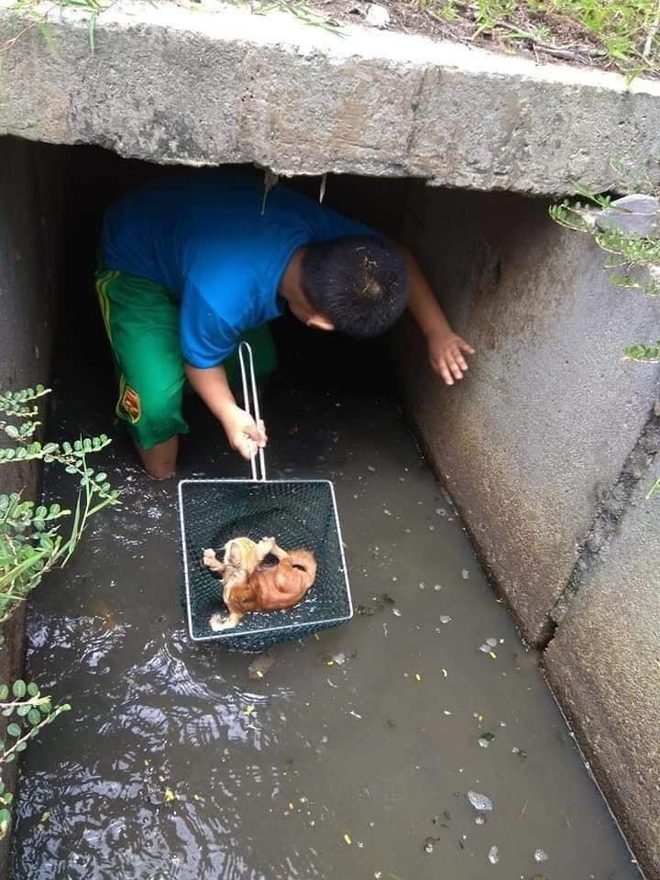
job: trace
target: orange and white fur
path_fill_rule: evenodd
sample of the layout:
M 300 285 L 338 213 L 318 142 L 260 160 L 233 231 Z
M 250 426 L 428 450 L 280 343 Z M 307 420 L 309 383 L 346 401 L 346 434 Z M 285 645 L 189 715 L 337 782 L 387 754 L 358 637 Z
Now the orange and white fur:
M 300 602 L 315 581 L 317 567 L 314 555 L 310 550 L 296 549 L 287 552 L 277 545 L 274 538 L 265 538 L 257 543 L 248 538 L 240 537 L 227 542 L 224 548 L 223 561 L 219 560 L 212 549 L 203 550 L 203 562 L 208 569 L 222 577 L 223 587 L 223 600 L 229 612 L 226 618 L 219 613 L 212 615 L 209 622 L 212 629 L 216 632 L 236 627 L 246 612 L 258 611 L 263 612 L 281 610 L 292 607 Z M 272 563 L 266 557 L 273 557 Z

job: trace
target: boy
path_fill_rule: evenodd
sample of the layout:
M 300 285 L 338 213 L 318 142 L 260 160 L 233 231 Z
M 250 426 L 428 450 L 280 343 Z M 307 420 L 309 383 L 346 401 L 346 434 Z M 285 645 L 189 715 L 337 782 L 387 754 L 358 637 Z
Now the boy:
M 231 446 L 247 459 L 267 441 L 265 429 L 236 404 L 224 368 L 240 340 L 283 313 L 286 306 L 305 325 L 327 331 L 335 329 L 355 337 L 369 338 L 387 330 L 408 306 L 427 339 L 431 364 L 448 385 L 461 378 L 467 367 L 464 355 L 474 350 L 450 328 L 415 260 L 403 248 L 387 242 L 380 234 L 299 194 L 280 183 L 265 196 L 262 178 L 232 171 L 214 170 L 193 174 L 182 174 L 154 181 L 123 197 L 105 213 L 102 240 L 103 267 L 97 272 L 97 294 L 119 373 L 120 392 L 117 414 L 127 421 L 145 470 L 156 480 L 174 476 L 180 435 L 189 431 L 180 409 L 185 378 L 221 423 Z

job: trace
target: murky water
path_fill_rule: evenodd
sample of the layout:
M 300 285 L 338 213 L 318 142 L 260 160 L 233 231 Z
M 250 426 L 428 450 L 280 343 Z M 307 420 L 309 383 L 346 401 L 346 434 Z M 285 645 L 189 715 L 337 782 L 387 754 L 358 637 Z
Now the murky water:
M 29 620 L 29 671 L 44 690 L 73 705 L 27 752 L 22 773 L 13 867 L 14 879 L 134 878 L 138 880 L 284 880 L 320 878 L 403 880 L 542 880 L 633 880 L 640 877 L 579 756 L 532 655 L 525 652 L 504 607 L 486 582 L 450 502 L 443 495 L 404 424 L 393 398 L 371 380 L 327 382 L 322 367 L 305 361 L 305 375 L 275 385 L 264 399 L 270 430 L 270 477 L 328 477 L 335 481 L 357 615 L 348 625 L 273 650 L 274 663 L 262 680 L 251 679 L 248 668 L 254 657 L 190 643 L 181 608 L 175 484 L 154 484 L 141 474 L 119 434 L 103 465 L 123 493 L 123 507 L 99 516 L 67 571 L 51 576 L 35 595 Z M 107 380 L 98 373 L 73 381 L 74 368 L 62 371 L 54 430 L 74 434 L 107 430 Z M 195 408 L 194 433 L 186 446 L 182 476 L 244 476 L 242 465 L 224 447 L 218 429 Z M 51 474 L 47 491 L 56 496 L 61 486 Z

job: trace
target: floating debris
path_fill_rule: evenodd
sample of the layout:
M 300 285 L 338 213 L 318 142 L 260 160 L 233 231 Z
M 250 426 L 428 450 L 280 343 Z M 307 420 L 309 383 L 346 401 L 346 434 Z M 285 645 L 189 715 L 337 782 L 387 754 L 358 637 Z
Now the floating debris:
M 373 598 L 372 604 L 359 604 L 356 609 L 358 614 L 368 616 L 375 614 L 375 613 L 383 610 L 389 606 L 395 606 L 395 601 L 388 593 L 383 593 Z
M 399 617 L 402 615 L 402 611 L 398 607 L 394 607 L 392 608 L 392 612 L 395 616 Z
M 468 791 L 467 796 L 470 803 L 477 811 L 491 811 L 493 808 L 493 804 L 491 800 L 488 796 L 472 791 Z
M 479 646 L 479 651 L 487 654 L 491 654 L 498 643 L 496 638 L 490 637 L 489 636 L 483 644 Z
M 495 739 L 495 735 L 490 732 L 485 732 L 479 737 L 478 742 L 479 746 L 483 748 L 488 748 L 491 742 Z
M 485 818 L 483 815 L 479 814 L 475 819 L 475 824 L 480 825 L 484 825 L 485 823 Z
M 419 583 L 419 588 L 420 590 L 424 590 L 426 586 L 424 581 Z
M 548 856 L 545 851 L 541 849 L 534 850 L 534 858 L 536 862 L 542 862 L 547 860 Z
M 347 833 L 345 833 L 343 838 L 345 842 L 347 845 L 351 845 L 352 841 L 350 835 Z
M 519 748 L 514 746 L 511 750 L 511 753 L 515 755 L 521 759 L 521 760 L 525 760 L 527 757 L 527 753 L 523 750 Z
M 268 652 L 264 652 L 255 658 L 248 667 L 248 675 L 250 679 L 259 680 L 263 678 L 269 671 L 275 661 L 274 656 Z
M 451 616 L 446 615 L 442 615 L 438 618 L 441 624 L 446 624 L 452 621 L 452 620 Z
M 499 850 L 497 846 L 493 845 L 490 849 L 488 853 L 488 861 L 492 864 L 497 864 L 499 861 Z
M 462 572 L 462 578 L 466 580 L 469 578 L 469 573 L 468 569 L 463 569 Z
M 416 682 L 421 682 L 422 678 L 422 677 L 419 673 L 415 673 L 414 677 Z
M 435 513 L 440 516 L 446 517 L 447 515 L 447 511 L 443 508 L 436 508 Z
M 426 837 L 423 847 L 424 852 L 429 854 L 434 852 L 435 844 L 439 842 L 442 838 L 434 837 Z
M 442 589 L 442 585 L 440 584 L 435 584 L 433 589 L 436 591 L 436 592 L 441 590 Z
M 367 468 L 368 471 L 374 473 L 376 472 L 376 467 L 372 466 L 373 465 L 368 465 Z

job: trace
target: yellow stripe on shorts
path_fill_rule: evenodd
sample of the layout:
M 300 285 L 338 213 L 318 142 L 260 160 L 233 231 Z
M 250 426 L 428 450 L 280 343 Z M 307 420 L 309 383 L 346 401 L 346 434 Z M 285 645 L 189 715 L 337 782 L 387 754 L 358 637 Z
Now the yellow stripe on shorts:
M 112 334 L 110 322 L 110 301 L 107 292 L 107 288 L 109 284 L 120 276 L 120 272 L 113 270 L 107 270 L 96 280 L 96 289 L 102 316 L 108 338 L 112 345 Z

